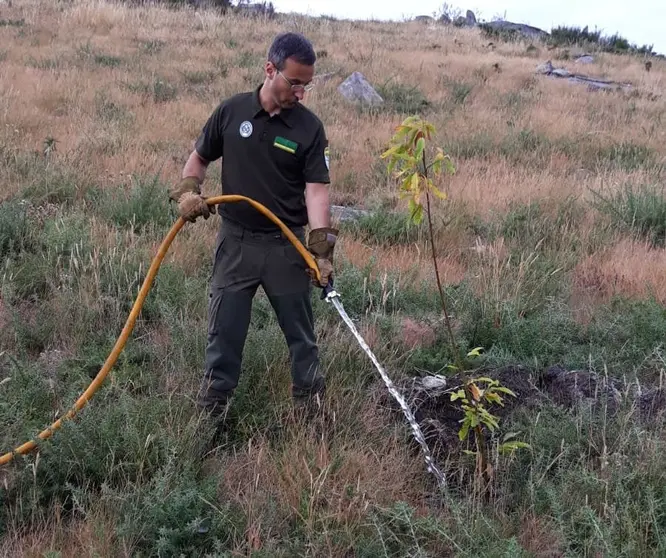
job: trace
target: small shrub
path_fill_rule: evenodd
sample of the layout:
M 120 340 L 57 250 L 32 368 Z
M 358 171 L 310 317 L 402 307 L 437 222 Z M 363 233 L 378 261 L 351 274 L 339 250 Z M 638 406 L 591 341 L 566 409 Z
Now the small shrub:
M 590 43 L 598 44 L 601 37 L 601 31 L 596 31 L 590 32 L 587 27 L 583 28 L 577 27 L 558 26 L 551 30 L 550 40 L 551 44 L 558 46 L 583 46 Z
M 152 95 L 154 103 L 165 103 L 176 99 L 177 97 L 178 91 L 176 86 L 161 78 L 155 78 L 152 84 Z
M 130 189 L 99 190 L 89 193 L 88 198 L 94 205 L 94 209 L 104 218 L 121 228 L 131 228 L 136 232 L 140 232 L 149 227 L 155 226 L 162 230 L 173 224 L 177 217 L 176 209 L 173 204 L 170 204 L 166 192 L 167 188 L 156 177 L 151 180 L 144 177 L 133 177 Z
M 0 204 L 0 257 L 4 258 L 13 253 L 17 253 L 26 248 L 30 244 L 31 240 L 29 232 L 29 223 L 27 217 L 27 204 L 15 200 L 11 200 Z
M 415 114 L 420 112 L 431 105 L 416 84 L 412 86 L 399 83 L 387 83 L 377 87 L 377 91 L 384 100 L 386 108 L 400 114 Z
M 610 216 L 614 223 L 629 231 L 633 231 L 642 238 L 646 239 L 654 245 L 664 246 L 666 242 L 666 198 L 663 186 L 650 185 L 634 186 L 626 184 L 624 188 L 606 197 L 602 196 L 599 192 L 593 191 L 595 198 L 593 205 L 603 213 Z

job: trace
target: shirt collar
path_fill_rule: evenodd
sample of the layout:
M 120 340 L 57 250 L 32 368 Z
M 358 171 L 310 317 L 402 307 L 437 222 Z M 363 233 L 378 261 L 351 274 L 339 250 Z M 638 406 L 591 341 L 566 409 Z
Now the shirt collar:
M 267 114 L 261 105 L 259 97 L 259 93 L 263 84 L 255 88 L 252 94 L 253 118 L 255 118 L 262 113 Z M 286 124 L 293 129 L 293 109 L 282 109 L 276 116 L 278 117 Z

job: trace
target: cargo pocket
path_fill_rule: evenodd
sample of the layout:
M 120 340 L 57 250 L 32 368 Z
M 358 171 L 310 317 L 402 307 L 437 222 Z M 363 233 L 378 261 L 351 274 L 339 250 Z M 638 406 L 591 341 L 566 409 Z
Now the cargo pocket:
M 223 295 L 223 289 L 217 288 L 211 288 L 209 292 L 208 311 L 208 335 L 213 336 L 217 335 L 219 328 L 218 326 L 219 322 L 219 315 L 220 307 Z

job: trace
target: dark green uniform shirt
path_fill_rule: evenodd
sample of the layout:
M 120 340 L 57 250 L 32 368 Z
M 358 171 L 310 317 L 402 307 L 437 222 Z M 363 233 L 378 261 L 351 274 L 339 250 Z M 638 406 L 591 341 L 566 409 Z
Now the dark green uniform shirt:
M 308 220 L 304 194 L 306 183 L 330 183 L 328 164 L 328 142 L 323 124 L 313 112 L 299 104 L 272 117 L 261 107 L 259 99 L 260 86 L 254 91 L 238 94 L 221 102 L 211 114 L 196 142 L 196 150 L 204 160 L 214 161 L 222 157 L 222 193 L 244 195 L 264 205 L 289 227 L 293 228 L 307 225 Z M 218 212 L 223 218 L 254 230 L 275 230 L 278 226 L 245 201 L 218 205 Z

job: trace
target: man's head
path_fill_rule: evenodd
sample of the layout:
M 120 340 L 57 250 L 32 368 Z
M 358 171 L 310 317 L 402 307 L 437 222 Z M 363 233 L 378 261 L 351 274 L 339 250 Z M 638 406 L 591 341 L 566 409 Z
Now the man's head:
M 297 33 L 288 32 L 278 35 L 274 40 L 269 50 L 265 67 L 265 77 L 264 88 L 273 102 L 281 109 L 291 108 L 304 97 L 305 92 L 314 75 L 314 67 L 316 56 L 311 43 L 303 36 Z

